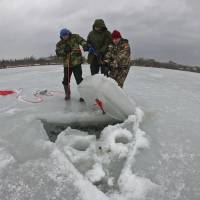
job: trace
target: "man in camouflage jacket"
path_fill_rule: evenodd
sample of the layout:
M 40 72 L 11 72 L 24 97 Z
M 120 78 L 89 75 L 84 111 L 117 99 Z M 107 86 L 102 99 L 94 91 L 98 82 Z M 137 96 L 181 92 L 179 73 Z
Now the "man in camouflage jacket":
M 118 84 L 122 89 L 125 80 L 128 74 L 130 67 L 130 47 L 128 41 L 128 40 L 122 38 L 120 32 L 115 30 L 112 34 L 112 38 L 113 42 L 108 46 L 108 50 L 105 56 L 104 61 L 109 67 L 110 68 L 109 77 L 113 78 Z
M 57 56 L 62 58 L 63 59 L 64 71 L 63 85 L 65 90 L 65 100 L 69 100 L 71 95 L 70 88 L 70 81 L 72 73 L 73 73 L 77 84 L 80 84 L 83 79 L 82 76 L 82 69 L 81 65 L 83 61 L 82 54 L 80 47 L 80 44 L 86 52 L 88 49 L 87 45 L 85 40 L 77 34 L 73 34 L 67 29 L 65 28 L 60 31 L 60 41 L 57 43 L 56 48 L 56 54 Z M 82 97 L 81 99 L 80 97 L 80 101 L 83 101 Z

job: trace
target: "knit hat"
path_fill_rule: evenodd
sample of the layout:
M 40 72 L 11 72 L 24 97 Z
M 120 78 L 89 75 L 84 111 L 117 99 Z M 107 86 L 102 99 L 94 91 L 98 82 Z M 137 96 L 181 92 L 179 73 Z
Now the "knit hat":
M 60 33 L 60 37 L 64 38 L 62 37 L 66 36 L 69 36 L 71 34 L 70 30 L 66 29 L 68 28 L 65 28 L 61 29 Z
M 112 32 L 112 39 L 117 39 L 122 38 L 121 33 L 119 31 L 115 30 Z

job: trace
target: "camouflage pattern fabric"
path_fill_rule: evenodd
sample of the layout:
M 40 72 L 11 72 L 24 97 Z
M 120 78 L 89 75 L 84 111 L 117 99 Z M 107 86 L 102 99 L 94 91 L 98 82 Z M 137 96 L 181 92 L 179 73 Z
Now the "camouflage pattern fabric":
M 62 39 L 57 43 L 56 48 L 56 55 L 63 58 L 63 61 L 64 67 L 73 67 L 79 65 L 83 63 L 83 59 L 81 50 L 79 45 L 82 45 L 80 46 L 84 47 L 87 45 L 85 40 L 80 36 L 77 34 L 71 34 L 68 40 L 64 40 Z M 65 50 L 66 45 L 70 47 L 71 50 L 70 53 L 66 54 L 64 48 Z
M 109 76 L 115 80 L 116 80 L 119 86 L 122 87 L 127 76 L 130 68 L 130 52 L 131 54 L 130 47 L 127 39 L 121 39 L 118 45 L 113 44 L 113 43 L 108 46 L 108 51 L 105 56 L 104 61 L 106 63 L 110 66 L 110 71 Z
M 123 87 L 124 83 L 129 71 L 130 67 L 126 67 L 128 68 L 111 68 L 109 75 L 109 77 L 110 77 L 116 81 L 121 88 Z

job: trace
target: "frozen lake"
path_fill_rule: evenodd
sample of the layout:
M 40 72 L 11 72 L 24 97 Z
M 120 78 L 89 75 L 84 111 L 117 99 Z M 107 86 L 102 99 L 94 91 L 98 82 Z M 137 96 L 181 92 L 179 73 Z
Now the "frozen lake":
M 61 200 L 84 199 L 143 200 L 175 200 L 200 200 L 200 194 L 200 113 L 200 75 L 196 73 L 159 69 L 136 67 L 132 67 L 125 84 L 124 91 L 135 101 L 138 108 L 136 115 L 119 124 L 108 117 L 94 114 L 83 104 L 78 103 L 79 95 L 73 78 L 72 85 L 72 101 L 64 102 L 61 82 L 63 74 L 62 66 L 43 66 L 37 67 L 20 68 L 0 70 L 0 90 L 10 89 L 15 90 L 22 88 L 24 97 L 29 100 L 34 100 L 33 92 L 40 90 L 56 91 L 53 96 L 45 96 L 42 103 L 28 103 L 17 100 L 15 94 L 0 98 L 0 199 L 9 200 L 17 199 L 22 200 L 28 199 L 33 200 L 57 199 Z M 55 131 L 62 132 L 54 143 L 49 140 L 43 121 L 47 122 L 51 126 L 51 130 L 57 127 Z M 83 65 L 84 77 L 90 73 L 87 65 Z M 101 135 L 99 139 L 92 135 L 93 130 Z M 142 110 L 145 114 L 142 120 Z M 95 130 L 90 127 L 100 127 Z M 66 129 L 68 125 L 72 127 Z

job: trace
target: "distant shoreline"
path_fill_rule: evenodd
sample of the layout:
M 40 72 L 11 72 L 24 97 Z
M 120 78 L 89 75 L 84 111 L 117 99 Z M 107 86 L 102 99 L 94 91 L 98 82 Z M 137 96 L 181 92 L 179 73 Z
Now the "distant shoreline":
M 35 59 L 37 58 L 31 57 L 22 59 L 8 60 L 0 60 L 0 69 L 12 68 L 23 67 L 36 66 L 55 65 L 61 65 L 63 61 L 56 56 L 50 56 L 50 57 Z M 172 61 L 166 62 L 159 62 L 153 59 L 149 59 L 139 58 L 131 61 L 131 66 L 138 66 L 147 67 L 160 68 L 185 71 L 200 73 L 200 66 L 190 66 L 178 64 Z M 87 64 L 87 61 L 84 57 L 83 59 L 83 63 Z

